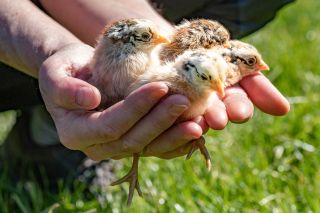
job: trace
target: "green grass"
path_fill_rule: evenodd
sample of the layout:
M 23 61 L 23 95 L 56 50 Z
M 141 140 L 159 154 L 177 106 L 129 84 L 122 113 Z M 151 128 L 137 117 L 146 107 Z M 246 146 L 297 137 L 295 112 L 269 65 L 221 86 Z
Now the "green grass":
M 282 10 L 274 21 L 258 32 L 244 39 L 253 44 L 260 50 L 272 69 L 266 75 L 292 103 L 290 113 L 284 117 L 272 117 L 256 110 L 253 119 L 245 124 L 239 125 L 230 123 L 224 131 L 211 131 L 207 136 L 208 146 L 213 159 L 213 168 L 211 172 L 207 171 L 199 154 L 194 156 L 191 160 L 185 161 L 181 158 L 168 161 L 152 158 L 144 158 L 141 162 L 140 172 L 142 189 L 145 195 L 144 200 L 135 195 L 131 208 L 125 207 L 127 186 L 108 188 L 108 192 L 101 194 L 106 202 L 99 203 L 93 194 L 86 191 L 84 185 L 75 181 L 71 183 L 61 183 L 58 192 L 54 193 L 39 187 L 36 181 L 21 181 L 17 184 L 12 182 L 5 173 L 0 174 L 0 212 L 49 212 L 54 209 L 54 212 L 320 212 L 320 96 L 319 92 L 320 84 L 320 19 L 320 4 L 319 0 L 300 0 Z M 125 168 L 118 171 L 118 176 L 122 176 L 130 165 L 130 160 L 123 160 Z M 8 128 L 8 124 L 3 124 L 2 128 Z M 0 138 L 4 133 L 0 128 Z M 0 125 L 6 121 L 2 119 Z

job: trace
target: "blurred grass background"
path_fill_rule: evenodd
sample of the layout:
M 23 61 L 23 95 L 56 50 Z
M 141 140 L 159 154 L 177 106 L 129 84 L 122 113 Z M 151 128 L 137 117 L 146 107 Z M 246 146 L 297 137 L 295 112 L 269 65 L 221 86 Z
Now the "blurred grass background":
M 258 32 L 243 40 L 253 44 L 260 50 L 266 61 L 271 66 L 271 71 L 265 73 L 268 77 L 291 102 L 291 112 L 285 117 L 273 117 L 262 113 L 257 109 L 252 120 L 242 125 L 229 123 L 228 127 L 223 131 L 212 131 L 207 134 L 207 142 L 213 161 L 213 168 L 211 172 L 206 171 L 204 162 L 199 154 L 195 154 L 191 160 L 185 161 L 181 158 L 168 161 L 152 158 L 145 158 L 141 161 L 140 174 L 141 186 L 145 196 L 143 200 L 135 195 L 131 208 L 125 207 L 128 185 L 109 188 L 106 193 L 100 193 L 100 203 L 93 194 L 88 192 L 83 184 L 76 182 L 61 182 L 58 191 L 54 193 L 45 188 L 40 188 L 36 181 L 21 181 L 14 184 L 5 173 L 0 174 L 0 212 L 49 212 L 54 209 L 54 212 L 320 212 L 320 95 L 319 91 L 320 87 L 320 2 L 316 0 L 300 0 L 280 11 L 276 19 Z M 14 121 L 15 112 L 0 113 L 0 140 L 4 139 L 7 132 Z M 125 168 L 118 171 L 117 176 L 122 176 L 130 166 L 130 160 L 123 160 Z

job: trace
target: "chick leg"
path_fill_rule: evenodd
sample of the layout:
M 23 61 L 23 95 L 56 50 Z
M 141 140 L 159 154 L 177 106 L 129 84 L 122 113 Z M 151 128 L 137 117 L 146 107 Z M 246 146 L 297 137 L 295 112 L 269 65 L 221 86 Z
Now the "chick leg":
M 142 197 L 142 191 L 141 191 L 138 179 L 138 167 L 140 155 L 139 153 L 135 153 L 134 155 L 133 153 L 133 159 L 132 166 L 129 172 L 123 177 L 116 181 L 110 184 L 112 185 L 112 186 L 120 184 L 124 182 L 129 182 L 129 193 L 127 203 L 128 206 L 132 205 L 131 204 L 134 192 L 135 188 L 136 189 L 140 197 Z
M 206 162 L 206 166 L 210 172 L 211 168 L 211 158 L 209 153 L 205 145 L 205 140 L 203 136 L 199 137 L 201 138 L 192 141 L 192 145 L 186 157 L 186 160 L 190 159 L 190 158 L 196 149 L 199 148 L 199 149 L 201 153 L 204 157 Z

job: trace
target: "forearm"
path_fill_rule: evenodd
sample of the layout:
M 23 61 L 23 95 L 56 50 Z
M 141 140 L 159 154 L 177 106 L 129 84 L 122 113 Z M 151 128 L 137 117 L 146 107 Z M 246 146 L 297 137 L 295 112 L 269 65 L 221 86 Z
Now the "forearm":
M 1 0 L 0 5 L 0 61 L 1 61 L 25 73 L 34 77 L 38 77 L 38 71 L 42 63 L 46 58 L 65 45 L 79 41 L 76 37 L 49 17 L 27 0 Z
M 91 1 L 83 0 L 76 0 L 70 1 L 58 0 L 54 1 L 48 0 L 40 0 L 45 9 L 49 12 L 51 16 L 64 26 L 79 38 L 85 42 L 93 46 L 95 44 L 97 37 L 101 32 L 105 25 L 120 19 L 129 18 L 145 18 L 153 21 L 166 31 L 171 28 L 171 25 L 149 5 L 147 0 L 90 0 Z

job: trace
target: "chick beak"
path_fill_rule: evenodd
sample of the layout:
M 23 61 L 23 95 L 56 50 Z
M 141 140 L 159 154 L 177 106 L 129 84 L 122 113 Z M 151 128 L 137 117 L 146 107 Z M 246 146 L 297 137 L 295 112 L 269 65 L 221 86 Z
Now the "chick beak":
M 170 41 L 167 37 L 162 35 L 159 35 L 152 41 L 156 44 L 166 43 L 166 44 L 170 43 Z
M 213 81 L 211 85 L 212 89 L 214 89 L 221 98 L 223 98 L 225 95 L 224 86 L 223 82 L 219 79 L 215 81 Z
M 262 60 L 261 63 L 260 62 L 257 66 L 257 70 L 262 71 L 266 70 L 270 70 L 269 66 Z
M 224 48 L 231 48 L 231 45 L 229 41 L 226 41 L 223 45 Z

